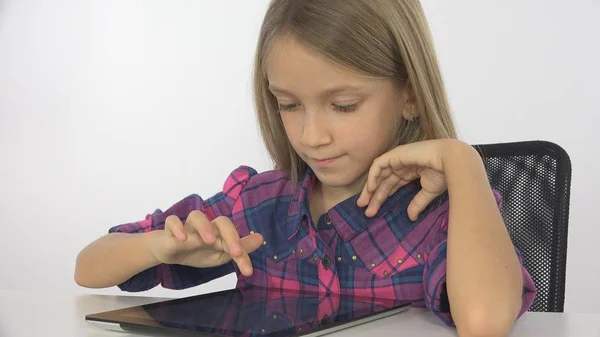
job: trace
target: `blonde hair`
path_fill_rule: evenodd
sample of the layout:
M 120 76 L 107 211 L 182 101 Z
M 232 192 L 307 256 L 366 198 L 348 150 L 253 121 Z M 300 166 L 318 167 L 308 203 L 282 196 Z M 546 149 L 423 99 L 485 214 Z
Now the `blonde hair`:
M 292 180 L 297 183 L 307 167 L 291 146 L 278 113 L 278 103 L 270 91 L 266 69 L 268 55 L 276 39 L 290 35 L 337 65 L 371 76 L 395 79 L 400 83 L 408 83 L 415 96 L 418 119 L 413 124 L 402 119 L 396 145 L 431 139 L 456 138 L 456 133 L 427 21 L 419 0 L 272 0 L 268 8 L 260 31 L 255 58 L 254 75 L 254 96 L 259 126 L 264 142 L 276 168 L 289 171 Z

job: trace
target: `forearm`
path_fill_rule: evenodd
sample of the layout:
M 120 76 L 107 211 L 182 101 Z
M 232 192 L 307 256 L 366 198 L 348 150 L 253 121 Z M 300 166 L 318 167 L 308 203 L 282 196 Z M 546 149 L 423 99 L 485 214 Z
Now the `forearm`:
M 447 179 L 450 208 L 448 231 L 447 266 L 447 289 L 453 317 L 461 336 L 505 336 L 510 330 L 520 310 L 522 297 L 522 276 L 520 264 L 488 182 L 483 163 L 475 150 L 467 145 L 452 146 L 451 155 L 445 156 L 444 169 Z
M 149 268 L 156 266 L 160 263 L 153 255 L 150 250 L 149 242 L 155 232 L 138 234 L 113 233 L 100 238 L 89 245 L 80 252 L 77 258 L 75 272 L 75 282 L 81 286 L 91 288 L 102 288 L 111 287 L 120 284 L 135 275 Z

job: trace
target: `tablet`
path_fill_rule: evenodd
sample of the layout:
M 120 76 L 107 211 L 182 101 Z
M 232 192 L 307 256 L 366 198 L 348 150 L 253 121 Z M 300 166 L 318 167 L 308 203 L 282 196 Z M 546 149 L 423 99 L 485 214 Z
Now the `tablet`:
M 171 300 L 145 305 L 87 315 L 85 320 L 104 329 L 164 336 L 207 336 L 220 337 L 243 336 L 286 337 L 299 336 L 318 336 L 396 314 L 409 308 L 411 303 L 406 301 L 385 298 L 347 296 L 336 294 L 321 294 L 281 289 L 253 288 L 241 288 Z

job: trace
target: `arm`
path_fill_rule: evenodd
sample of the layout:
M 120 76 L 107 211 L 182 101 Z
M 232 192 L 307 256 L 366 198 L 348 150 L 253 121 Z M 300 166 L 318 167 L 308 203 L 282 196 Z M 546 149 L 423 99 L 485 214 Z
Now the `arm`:
M 151 237 L 156 235 L 157 231 L 129 234 L 127 233 L 112 233 L 102 237 L 93 242 L 82 250 L 77 257 L 74 277 L 77 284 L 84 287 L 91 288 L 102 288 L 115 286 L 123 283 L 135 275 L 158 265 L 159 261 L 154 257 L 150 250 L 150 242 Z
M 357 203 L 360 207 L 368 205 L 366 214 L 375 214 L 384 200 L 394 191 L 416 179 L 420 179 L 421 189 L 411 200 L 406 213 L 412 221 L 417 221 L 420 215 L 433 200 L 446 192 L 449 200 L 427 212 L 420 226 L 438 226 L 437 234 L 425 241 L 423 279 L 425 304 L 441 319 L 447 324 L 456 326 L 461 336 L 505 336 L 517 318 L 531 307 L 536 290 L 532 279 L 521 263 L 508 234 L 500 212 L 500 200 L 491 190 L 481 158 L 472 146 L 453 139 L 436 139 L 401 145 L 377 158 L 371 166 L 367 182 Z
M 223 191 L 206 200 L 195 194 L 182 199 L 164 212 L 157 210 L 141 221 L 119 225 L 111 228 L 108 235 L 100 238 L 83 249 L 79 254 L 76 261 L 75 276 L 76 283 L 84 287 L 101 288 L 118 285 L 121 290 L 134 292 L 148 290 L 160 284 L 169 289 L 182 289 L 195 286 L 234 272 L 233 264 L 228 263 L 215 267 L 196 267 L 180 264 L 161 264 L 151 250 L 164 235 L 166 221 L 170 215 L 185 221 L 190 213 L 195 210 L 203 212 L 210 221 L 220 216 L 225 217 L 231 216 L 233 207 L 238 199 L 243 188 L 256 171 L 248 167 L 239 167 L 231 173 L 225 182 Z
M 520 263 L 490 187 L 483 164 L 479 155 L 472 147 L 449 141 L 448 151 L 444 152 L 443 166 L 447 181 L 450 207 L 447 250 L 447 291 L 453 318 L 461 336 L 504 336 L 508 334 L 522 307 L 523 279 Z

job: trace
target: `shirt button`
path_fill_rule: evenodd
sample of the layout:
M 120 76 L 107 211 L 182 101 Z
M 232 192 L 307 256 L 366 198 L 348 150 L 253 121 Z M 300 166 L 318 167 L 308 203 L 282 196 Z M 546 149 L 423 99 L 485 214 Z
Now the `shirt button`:
M 323 256 L 322 263 L 326 270 L 327 269 L 328 269 L 331 264 L 331 261 L 329 257 L 327 256 L 325 256 L 324 258 Z
M 332 221 L 331 223 L 331 217 L 330 219 L 329 215 L 325 215 L 324 221 L 326 225 L 331 225 Z

